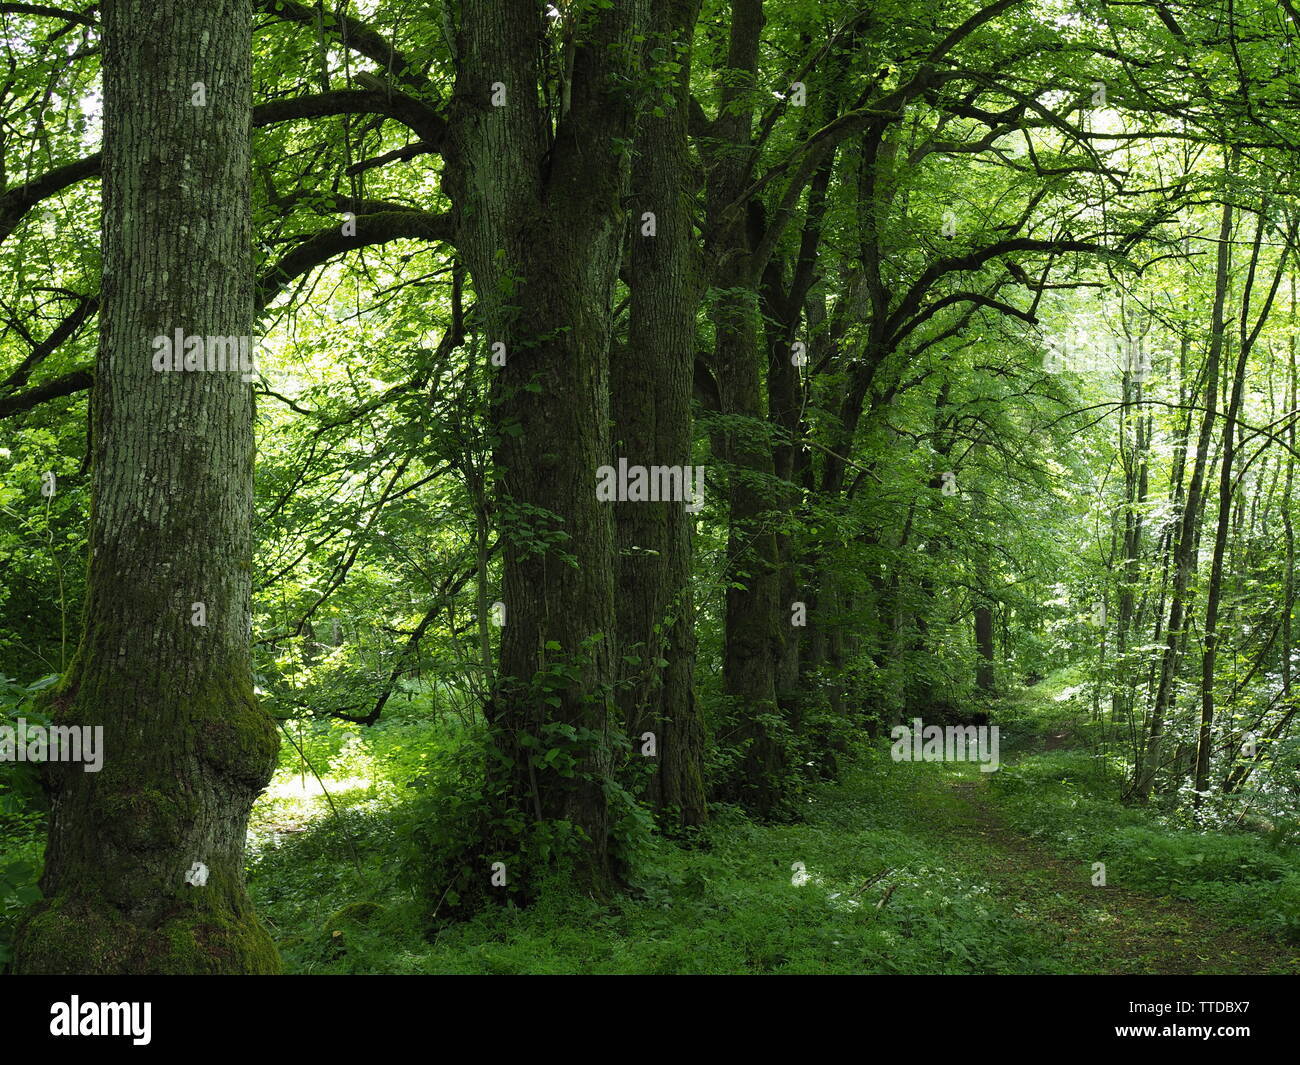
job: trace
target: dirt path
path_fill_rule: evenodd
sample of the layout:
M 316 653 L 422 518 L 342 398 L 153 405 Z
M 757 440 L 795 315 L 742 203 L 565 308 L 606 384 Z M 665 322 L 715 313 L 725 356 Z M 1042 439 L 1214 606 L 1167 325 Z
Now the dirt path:
M 1136 893 L 1116 887 L 1092 887 L 1089 866 L 1058 859 L 1002 822 L 989 801 L 986 778 L 977 773 L 974 779 L 957 781 L 932 778 L 933 794 L 927 796 L 941 814 L 940 829 L 956 856 L 981 871 L 999 897 L 1057 945 L 1076 973 L 1114 974 L 1300 974 L 1300 952 L 1213 919 L 1188 901 Z

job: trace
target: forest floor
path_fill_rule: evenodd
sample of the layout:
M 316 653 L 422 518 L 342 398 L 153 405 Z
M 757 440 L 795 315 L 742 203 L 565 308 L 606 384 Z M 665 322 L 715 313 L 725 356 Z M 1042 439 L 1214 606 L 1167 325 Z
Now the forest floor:
M 1275 974 L 1300 972 L 1300 951 L 1246 929 L 1230 927 L 1191 901 L 1127 890 L 1113 885 L 1094 886 L 1091 864 L 1061 860 L 1007 824 L 997 811 L 986 774 L 969 765 L 959 770 L 961 779 L 944 779 L 935 773 L 917 779 L 916 801 L 932 816 L 932 830 L 946 841 L 953 858 L 986 878 L 993 896 L 1036 930 L 1077 973 L 1126 974 Z
M 688 840 L 656 839 L 638 863 L 627 893 L 607 902 L 583 896 L 561 877 L 529 908 L 495 907 L 465 921 L 431 921 L 426 891 L 411 874 L 434 812 L 414 798 L 428 744 L 446 742 L 446 732 L 413 707 L 408 720 L 386 722 L 352 741 L 353 758 L 334 762 L 324 777 L 340 813 L 332 815 L 315 790 L 291 801 L 273 788 L 257 810 L 249 889 L 281 948 L 287 971 L 301 973 L 546 973 L 1295 974 L 1300 969 L 1300 849 L 1285 834 L 1198 830 L 1171 812 L 1126 806 L 1117 799 L 1123 769 L 1082 749 L 1088 719 L 1065 673 L 1021 694 L 1002 708 L 1003 762 L 998 771 L 983 774 L 975 763 L 893 762 L 885 742 L 846 756 L 838 781 L 809 785 L 797 798 L 805 816 L 788 824 L 756 824 L 735 807 L 714 806 L 711 823 Z M 359 762 L 366 747 L 374 765 L 393 764 L 383 745 L 406 753 L 408 769 L 389 779 Z M 298 770 L 286 762 L 276 779 L 290 792 Z M 1091 884 L 1098 861 L 1105 863 L 1106 887 Z

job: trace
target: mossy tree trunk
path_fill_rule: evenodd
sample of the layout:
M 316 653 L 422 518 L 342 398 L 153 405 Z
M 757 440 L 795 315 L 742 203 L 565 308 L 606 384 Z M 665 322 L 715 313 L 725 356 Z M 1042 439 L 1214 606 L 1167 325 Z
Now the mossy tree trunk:
M 275 947 L 254 914 L 243 883 L 244 843 L 250 805 L 269 779 L 279 744 L 273 722 L 255 703 L 249 649 L 254 399 L 239 371 L 156 372 L 152 339 L 157 336 L 249 336 L 254 323 L 250 229 L 251 11 L 249 0 L 109 0 L 103 6 L 104 133 L 101 334 L 94 388 L 91 550 L 85 629 L 78 652 L 50 704 L 59 725 L 104 726 L 104 764 L 97 774 L 71 763 L 46 767 L 52 803 L 42 900 L 25 920 L 16 944 L 15 969 L 21 973 L 270 973 L 280 967 Z M 196 862 L 208 870 L 203 886 L 186 881 Z
M 687 122 L 691 41 L 698 14 L 698 0 L 651 0 L 655 31 L 648 46 L 648 75 L 657 77 L 656 62 L 680 62 L 672 88 L 673 107 L 642 115 L 633 169 L 630 268 L 631 303 L 627 345 L 613 352 L 612 391 L 616 453 L 631 464 L 681 466 L 691 465 L 692 431 L 691 401 L 696 351 L 696 318 L 703 290 L 695 254 Z M 707 815 L 703 778 L 704 729 L 695 689 L 694 605 L 690 579 L 692 519 L 683 502 L 616 502 L 618 639 L 623 656 L 638 660 L 627 666 L 618 697 L 636 758 L 646 747 L 641 737 L 653 732 L 655 768 L 647 798 L 662 815 L 680 825 L 700 825 Z
M 615 757 L 614 540 L 612 507 L 596 498 L 597 469 L 611 461 L 609 358 L 614 289 L 623 250 L 640 38 L 644 28 L 644 0 L 587 8 L 572 7 L 554 24 L 532 0 L 485 0 L 463 7 L 457 39 L 458 66 L 444 181 L 457 210 L 457 246 L 474 279 L 478 330 L 504 361 L 495 363 L 491 410 L 497 513 L 502 524 L 504 624 L 496 686 L 485 712 L 495 733 L 488 763 L 497 825 L 569 821 L 586 835 L 580 874 L 596 894 L 613 887 L 609 800 Z M 564 57 L 560 100 L 546 107 L 541 53 Z M 523 839 L 502 841 L 508 887 L 520 884 L 505 849 Z M 554 747 L 563 748 L 560 758 L 543 760 Z

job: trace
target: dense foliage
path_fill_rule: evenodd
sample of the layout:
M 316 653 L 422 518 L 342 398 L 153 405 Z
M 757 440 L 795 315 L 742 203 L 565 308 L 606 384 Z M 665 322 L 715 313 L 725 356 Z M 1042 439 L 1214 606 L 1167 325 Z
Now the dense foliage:
M 1285 941 L 1300 937 L 1300 740 L 1296 645 L 1297 280 L 1300 8 L 1287 1 L 948 0 L 927 4 L 789 0 L 368 0 L 336 6 L 256 0 L 253 26 L 250 264 L 258 322 L 251 578 L 251 684 L 282 739 L 275 773 L 249 823 L 248 890 L 288 969 L 299 972 L 1166 972 L 1169 958 L 1129 950 L 1123 928 L 1081 936 L 1093 862 L 1129 889 L 1209 914 L 1205 965 L 1282 972 Z M 96 471 L 117 462 L 91 407 L 122 348 L 99 319 L 114 291 L 101 249 L 102 13 L 0 2 L 0 724 L 59 721 L 94 648 L 88 590 Z M 0 762 L 0 965 L 13 959 L 22 916 L 39 900 L 51 798 L 33 764 Z M 1001 728 L 1004 769 L 898 764 L 888 757 L 890 729 L 915 720 Z M 601 465 L 703 467 L 702 498 L 601 500 Z M 1077 887 L 1016 896 L 1003 859 L 1030 867 L 1049 852 L 1077 871 Z M 963 834 L 974 822 L 999 826 L 979 851 Z M 166 586 L 186 614 L 203 591 Z M 207 472 L 164 486 L 183 501 Z M 162 583 L 175 545 L 160 542 L 156 562 Z

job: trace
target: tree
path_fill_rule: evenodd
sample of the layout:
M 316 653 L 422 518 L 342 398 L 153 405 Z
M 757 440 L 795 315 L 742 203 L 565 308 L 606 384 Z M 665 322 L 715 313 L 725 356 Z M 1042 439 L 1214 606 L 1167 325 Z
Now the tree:
M 1171 553 L 1173 582 L 1157 689 L 1151 713 L 1145 749 L 1134 770 L 1129 792 L 1137 800 L 1149 799 L 1161 762 L 1161 753 L 1167 713 L 1172 703 L 1185 632 L 1189 587 L 1197 562 L 1197 547 L 1204 503 L 1203 491 L 1219 392 L 1220 362 L 1224 342 L 1225 308 L 1230 286 L 1231 239 L 1234 228 L 1232 204 L 1225 200 L 1221 209 L 1214 292 L 1205 374 L 1204 405 L 1191 477 Z
M 1201 687 L 1201 715 L 1198 736 L 1195 781 L 1198 805 L 1209 787 L 1210 763 L 1213 743 L 1215 668 L 1219 639 L 1218 627 L 1223 591 L 1225 558 L 1230 530 L 1231 512 L 1236 490 L 1234 471 L 1238 440 L 1243 435 L 1239 424 L 1250 354 L 1266 323 L 1286 268 L 1290 247 L 1294 245 L 1295 226 L 1290 227 L 1283 252 L 1278 257 L 1273 279 L 1253 326 L 1249 322 L 1251 301 L 1269 210 L 1269 200 L 1265 197 L 1258 216 L 1250 261 L 1242 295 L 1236 361 L 1231 377 L 1220 448 L 1220 477 L 1210 576 L 1206 592 Z
M 697 344 L 695 323 L 703 291 L 692 220 L 693 187 L 688 130 L 691 43 L 699 8 L 698 0 L 652 0 L 652 34 L 646 48 L 646 77 L 655 90 L 644 106 L 636 139 L 631 191 L 631 230 L 628 272 L 630 303 L 626 345 L 615 344 L 612 365 L 612 397 L 616 454 L 640 465 L 690 466 L 693 435 L 691 404 Z M 648 798 L 656 808 L 684 826 L 703 823 L 707 815 L 704 776 L 704 729 L 695 689 L 694 595 L 691 585 L 693 519 L 681 501 L 628 501 L 616 503 L 618 644 L 627 667 L 618 697 L 635 756 L 653 742 L 655 763 Z
M 93 474 L 89 585 L 81 646 L 48 705 L 57 724 L 104 728 L 104 764 L 98 774 L 54 762 L 47 767 L 52 804 L 42 899 L 21 929 L 14 968 L 25 973 L 272 973 L 280 961 L 245 892 L 243 860 L 247 819 L 254 799 L 270 778 L 278 746 L 276 727 L 254 699 L 249 649 L 253 464 L 253 391 L 239 370 L 157 371 L 154 337 L 251 338 L 254 306 L 250 227 L 251 10 L 248 0 L 111 0 L 103 5 L 104 139 L 102 234 L 104 281 L 93 403 Z
M 597 470 L 611 459 L 609 374 L 614 290 L 625 236 L 629 157 L 638 101 L 632 87 L 646 21 L 642 0 L 596 8 L 571 7 L 551 26 L 531 0 L 487 0 L 462 9 L 444 184 L 457 210 L 457 244 L 475 284 L 478 330 L 505 360 L 496 367 L 491 415 L 499 519 L 502 523 L 504 621 L 496 689 L 485 712 L 493 733 L 489 769 L 503 814 L 516 811 L 538 825 L 567 820 L 585 835 L 581 873 L 598 893 L 607 889 L 614 875 L 608 798 L 614 770 L 615 643 L 613 513 L 595 494 Z M 536 44 L 547 37 L 563 65 L 554 109 L 542 104 L 547 77 Z M 519 843 L 506 838 L 502 853 Z

